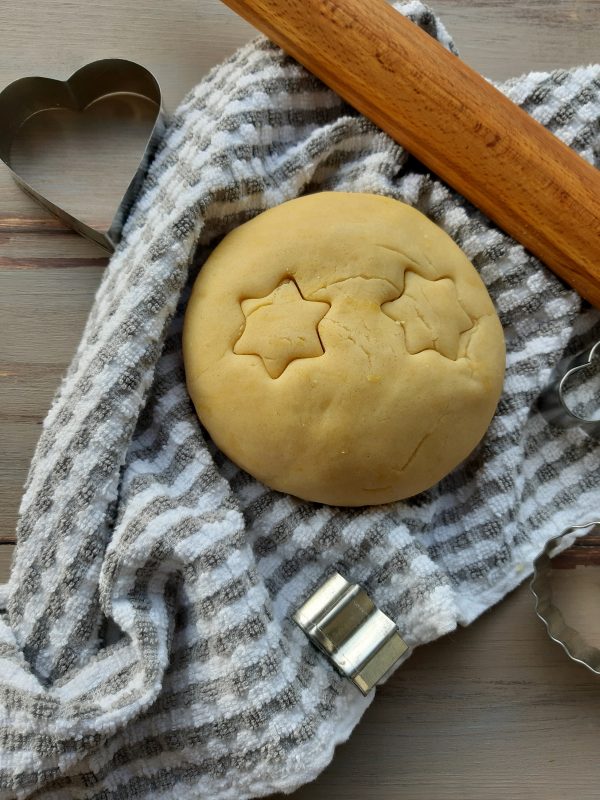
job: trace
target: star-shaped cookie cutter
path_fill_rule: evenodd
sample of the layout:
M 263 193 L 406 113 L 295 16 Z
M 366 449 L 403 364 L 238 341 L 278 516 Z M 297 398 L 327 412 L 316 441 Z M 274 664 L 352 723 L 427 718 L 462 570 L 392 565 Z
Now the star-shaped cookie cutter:
M 541 396 L 539 402 L 539 409 L 548 421 L 552 424 L 564 428 L 579 427 L 591 437 L 600 440 L 600 418 L 589 418 L 580 415 L 569 406 L 565 395 L 568 384 L 576 373 L 588 368 L 593 362 L 595 358 L 600 358 L 600 341 L 597 341 L 591 348 L 587 348 L 574 356 L 567 357 L 560 362 L 553 373 L 551 382 Z M 600 397 L 597 404 L 600 408 Z

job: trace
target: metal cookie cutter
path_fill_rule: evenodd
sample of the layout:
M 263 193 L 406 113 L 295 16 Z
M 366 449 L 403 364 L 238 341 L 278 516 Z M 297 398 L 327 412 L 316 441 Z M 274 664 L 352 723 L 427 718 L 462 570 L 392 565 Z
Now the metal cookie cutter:
M 560 427 L 580 427 L 590 436 L 596 439 L 600 439 L 600 418 L 587 418 L 579 415 L 567 404 L 566 391 L 569 383 L 575 374 L 589 367 L 596 358 L 600 359 L 600 340 L 591 347 L 571 357 L 566 358 L 559 363 L 553 374 L 551 382 L 540 398 L 539 408 L 549 422 Z M 600 409 L 600 398 L 598 398 L 598 406 Z
M 538 616 L 544 623 L 551 639 L 561 645 L 567 654 L 572 660 L 585 666 L 595 673 L 600 675 L 600 649 L 589 644 L 578 631 L 567 624 L 560 609 L 554 602 L 551 573 L 552 569 L 552 560 L 556 554 L 572 544 L 578 530 L 600 531 L 600 520 L 585 524 L 575 525 L 549 541 L 543 551 L 534 562 L 534 572 L 530 587 L 535 599 L 535 609 Z M 577 549 L 583 553 L 583 563 L 588 560 L 585 554 L 586 546 L 585 539 L 579 539 Z M 595 536 L 591 546 L 587 545 L 588 551 L 593 547 L 597 551 L 600 536 Z
M 294 614 L 293 619 L 317 647 L 322 651 L 341 674 L 350 679 L 365 696 L 388 673 L 408 649 L 408 645 L 403 641 L 394 622 L 377 608 L 364 589 L 357 584 L 351 584 L 336 572 L 322 584 Z
M 15 180 L 25 192 L 83 236 L 95 242 L 109 252 L 113 251 L 120 238 L 122 226 L 141 184 L 151 158 L 164 129 L 165 115 L 161 105 L 161 92 L 157 81 L 147 69 L 137 63 L 120 59 L 106 59 L 89 63 L 78 70 L 64 82 L 43 77 L 27 77 L 14 81 L 0 93 L 0 158 L 10 170 Z M 82 112 L 98 101 L 112 95 L 130 95 L 140 97 L 151 102 L 156 110 L 153 127 L 147 140 L 139 163 L 106 231 L 84 222 L 54 203 L 37 190 L 18 173 L 11 162 L 12 145 L 23 125 L 35 115 L 48 111 L 65 110 Z
M 552 558 L 573 544 L 573 552 L 578 551 L 580 563 L 591 563 L 589 554 L 595 551 L 597 559 L 598 536 L 577 538 L 577 531 L 600 531 L 600 522 L 596 521 L 572 526 L 548 542 L 543 551 L 534 562 L 534 572 L 530 586 L 535 599 L 535 609 L 538 616 L 544 623 L 551 639 L 560 644 L 571 659 L 582 664 L 595 673 L 600 674 L 600 650 L 590 645 L 577 630 L 568 625 L 553 596 Z M 550 424 L 565 428 L 579 427 L 591 437 L 600 440 L 600 419 L 581 416 L 569 406 L 566 395 L 569 383 L 577 373 L 588 368 L 596 358 L 600 358 L 600 341 L 577 354 L 563 359 L 554 370 L 550 384 L 540 397 L 539 408 Z

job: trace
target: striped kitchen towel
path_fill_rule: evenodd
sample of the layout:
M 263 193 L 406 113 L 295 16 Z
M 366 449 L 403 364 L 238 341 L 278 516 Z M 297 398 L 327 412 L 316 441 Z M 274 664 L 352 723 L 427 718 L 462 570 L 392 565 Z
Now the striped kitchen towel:
M 532 560 L 547 540 L 600 507 L 600 447 L 578 429 L 553 430 L 536 411 L 536 401 L 558 359 L 600 338 L 600 316 L 518 245 L 273 44 L 259 38 L 212 71 L 184 100 L 172 121 L 100 287 L 79 348 L 48 415 L 24 490 L 12 576 L 0 592 L 0 798 L 48 797 L 53 800 L 182 799 L 238 800 L 292 789 L 313 778 L 329 763 L 336 745 L 347 738 L 370 701 L 341 679 L 290 620 L 290 613 L 333 568 L 363 584 L 412 646 L 428 642 L 475 618 L 529 574 Z M 412 204 L 448 232 L 476 265 L 495 302 L 506 333 L 508 360 L 504 394 L 488 434 L 471 457 L 436 487 L 408 501 L 362 509 L 324 507 L 271 491 L 227 460 L 203 434 L 186 393 L 181 356 L 181 326 L 187 288 L 218 238 L 257 213 L 300 194 L 321 190 L 381 193 Z M 500 89 L 593 164 L 600 160 L 600 66 L 529 74 L 501 85 Z M 398 8 L 452 50 L 446 30 L 420 2 L 412 0 Z

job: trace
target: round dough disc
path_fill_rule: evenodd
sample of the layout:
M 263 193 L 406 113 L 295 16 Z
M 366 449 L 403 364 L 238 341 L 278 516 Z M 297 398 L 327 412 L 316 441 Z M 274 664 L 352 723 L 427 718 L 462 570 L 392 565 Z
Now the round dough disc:
M 200 419 L 217 446 L 235 463 L 272 488 L 306 499 L 334 505 L 358 506 L 385 503 L 415 495 L 439 481 L 473 450 L 489 426 L 501 392 L 505 359 L 504 337 L 494 306 L 476 270 L 447 234 L 416 210 L 396 200 L 369 194 L 326 192 L 292 200 L 263 213 L 229 233 L 206 261 L 194 286 L 185 317 L 183 349 L 188 389 Z

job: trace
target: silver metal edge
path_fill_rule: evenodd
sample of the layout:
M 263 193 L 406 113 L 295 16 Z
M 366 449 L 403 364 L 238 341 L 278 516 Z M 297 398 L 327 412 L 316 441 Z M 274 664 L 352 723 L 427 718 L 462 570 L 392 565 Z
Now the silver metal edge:
M 99 245 L 109 253 L 113 252 L 120 239 L 122 228 L 164 130 L 166 115 L 162 105 L 162 95 L 159 83 L 153 73 L 141 64 L 124 59 L 110 58 L 92 61 L 79 68 L 63 81 L 41 76 L 34 76 L 19 78 L 7 85 L 0 93 L 0 117 L 5 118 L 18 97 L 19 88 L 25 92 L 27 87 L 40 80 L 58 90 L 63 89 L 73 96 L 72 85 L 79 78 L 85 80 L 86 74 L 103 68 L 121 70 L 123 75 L 136 73 L 150 82 L 152 92 L 128 91 L 115 86 L 109 91 L 92 92 L 86 104 L 64 105 L 70 108 L 78 107 L 82 111 L 92 103 L 102 98 L 125 91 L 130 94 L 137 94 L 156 104 L 156 116 L 139 162 L 126 189 L 117 206 L 111 222 L 106 231 L 99 230 L 82 221 L 41 194 L 18 173 L 12 167 L 10 153 L 12 142 L 21 126 L 35 114 L 57 107 L 57 103 L 25 112 L 13 119 L 10 127 L 5 125 L 0 135 L 0 160 L 8 169 L 18 186 L 37 202 L 81 235 Z
M 578 632 L 566 624 L 559 608 L 551 602 L 550 587 L 545 574 L 549 568 L 551 561 L 550 553 L 560 542 L 564 537 L 577 530 L 586 530 L 590 531 L 595 527 L 600 527 L 600 520 L 571 526 L 555 537 L 549 540 L 540 554 L 533 563 L 533 575 L 529 585 L 531 591 L 535 599 L 535 613 L 544 624 L 550 639 L 560 645 L 571 660 L 582 665 L 595 674 L 600 675 L 600 668 L 595 668 L 582 657 L 578 651 L 555 631 L 557 621 L 563 630 L 569 631 L 578 636 Z M 550 595 L 547 601 L 547 610 L 545 615 L 539 607 L 545 602 L 544 594 Z M 600 658 L 600 651 L 595 648 L 591 648 L 598 653 Z
M 577 414 L 569 407 L 565 400 L 564 393 L 566 385 L 573 374 L 591 363 L 600 351 L 600 341 L 596 341 L 593 345 L 574 355 L 562 359 L 553 371 L 551 380 L 549 385 L 539 398 L 539 409 L 550 424 L 565 428 L 572 427 L 579 427 L 592 437 L 600 439 L 600 419 L 588 419 Z

